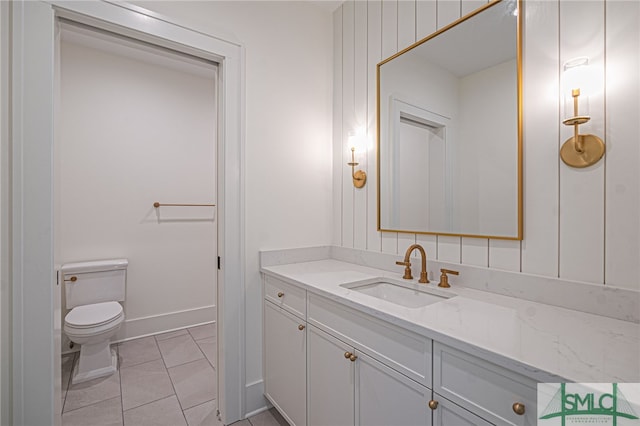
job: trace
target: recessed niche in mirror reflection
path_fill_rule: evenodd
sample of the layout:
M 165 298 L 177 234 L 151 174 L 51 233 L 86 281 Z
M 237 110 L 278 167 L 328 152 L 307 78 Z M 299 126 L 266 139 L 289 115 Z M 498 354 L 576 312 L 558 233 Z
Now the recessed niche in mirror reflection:
M 519 108 L 518 20 L 515 1 L 504 0 L 489 5 L 476 14 L 398 55 L 378 64 L 379 186 L 379 230 L 398 231 L 521 239 L 521 202 Z

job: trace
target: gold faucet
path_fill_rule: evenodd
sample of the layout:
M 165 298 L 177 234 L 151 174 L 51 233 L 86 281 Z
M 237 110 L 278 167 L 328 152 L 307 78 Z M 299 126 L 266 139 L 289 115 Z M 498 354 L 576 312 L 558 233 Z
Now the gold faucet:
M 405 266 L 404 274 L 403 279 L 413 279 L 412 275 L 411 270 L 410 256 L 414 249 L 418 249 L 421 255 L 422 260 L 420 278 L 418 283 L 429 283 L 427 276 L 426 266 L 427 264 L 427 257 L 426 253 L 424 249 L 421 245 L 417 244 L 412 244 L 407 250 L 405 254 L 404 261 L 396 261 L 396 264 L 399 265 Z
M 441 273 L 440 282 L 437 286 L 445 288 L 449 288 L 451 287 L 448 281 L 448 277 L 447 274 L 459 275 L 459 272 L 457 271 L 445 269 L 440 269 Z

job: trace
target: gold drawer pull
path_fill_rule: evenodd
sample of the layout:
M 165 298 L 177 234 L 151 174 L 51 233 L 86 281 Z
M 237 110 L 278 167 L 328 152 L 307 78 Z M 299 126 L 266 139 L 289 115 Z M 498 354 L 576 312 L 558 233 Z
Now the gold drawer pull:
M 518 415 L 523 415 L 525 412 L 525 405 L 519 402 L 517 402 L 512 405 L 512 407 L 513 411 Z
M 278 292 L 277 295 L 280 299 L 281 298 L 284 296 L 284 293 L 282 292 Z
M 355 362 L 356 361 L 358 357 L 357 356 L 352 354 L 349 358 L 351 362 Z
M 345 351 L 344 356 L 346 359 L 350 359 L 350 358 L 353 354 L 350 352 L 346 352 Z
M 77 276 L 73 276 L 68 279 L 63 280 L 66 282 L 76 282 L 78 280 Z
M 430 400 L 428 403 L 429 408 L 432 410 L 433 410 L 437 409 L 438 405 L 438 401 L 434 400 Z
M 305 329 L 305 326 L 301 324 L 298 326 L 298 328 L 301 332 L 302 331 Z

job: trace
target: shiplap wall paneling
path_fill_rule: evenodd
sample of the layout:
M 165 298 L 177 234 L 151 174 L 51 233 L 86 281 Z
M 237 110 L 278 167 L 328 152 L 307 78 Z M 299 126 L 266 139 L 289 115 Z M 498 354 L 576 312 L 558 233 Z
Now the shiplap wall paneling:
M 354 85 L 355 75 L 355 5 L 353 1 L 347 1 L 342 6 L 343 19 L 342 42 L 343 57 L 342 78 L 342 105 L 343 111 L 342 134 L 342 146 L 343 160 L 341 164 L 343 173 L 342 224 L 342 238 L 344 247 L 354 248 L 354 224 L 356 220 L 354 203 L 356 190 L 352 182 L 352 169 L 346 165 L 351 159 L 351 153 L 349 145 L 349 138 L 355 132 L 355 89 Z
M 489 267 L 493 269 L 498 269 L 519 272 L 521 271 L 521 241 L 490 239 L 489 242 Z
M 429 259 L 438 260 L 437 241 L 438 236 L 434 235 L 418 234 L 416 236 L 416 243 L 421 245 L 425 250 Z
M 343 203 L 343 168 L 338 166 L 343 158 L 342 137 L 343 120 L 342 97 L 342 59 L 343 55 L 342 48 L 343 11 L 341 6 L 334 13 L 334 38 L 333 42 L 334 50 L 333 97 L 333 192 L 333 201 L 334 205 L 333 212 L 332 240 L 335 245 L 343 246 L 342 231 L 343 217 L 342 213 Z
M 383 60 L 398 52 L 398 7 L 397 0 L 382 0 L 382 17 L 381 21 L 382 29 L 382 58 Z
M 572 168 L 560 163 L 560 278 L 597 283 L 604 283 L 604 183 L 605 161 L 601 161 L 594 165 L 583 169 Z M 603 1 L 586 1 L 578 3 L 560 1 L 560 61 L 561 71 L 565 61 L 584 56 L 589 57 L 590 72 L 594 74 L 591 78 L 596 90 L 589 95 L 589 113 L 591 121 L 579 127 L 581 132 L 604 136 L 604 13 L 605 7 Z M 573 128 L 562 125 L 560 132 L 561 143 L 572 135 Z M 572 113 L 561 106 L 561 114 L 566 115 Z
M 464 16 L 472 12 L 478 8 L 481 7 L 487 3 L 487 0 L 462 0 L 461 5 L 461 16 Z
M 581 2 L 525 1 L 524 68 L 524 240 L 520 242 L 496 240 L 488 240 L 488 263 L 490 268 L 514 270 L 539 275 L 602 283 L 618 286 L 638 288 L 640 280 L 640 204 L 639 147 L 637 143 L 640 108 L 638 97 L 639 6 L 638 2 L 596 0 Z M 455 237 L 377 232 L 377 215 L 375 129 L 375 64 L 397 52 L 404 42 L 397 37 L 407 28 L 399 19 L 411 9 L 395 0 L 367 1 L 366 114 L 369 143 L 373 146 L 367 157 L 366 246 L 368 250 L 402 254 L 413 240 L 425 246 L 429 258 L 459 263 L 480 264 L 484 262 L 483 240 Z M 346 166 L 349 120 L 355 119 L 355 67 L 355 6 L 344 4 L 336 13 L 336 96 L 340 101 L 335 105 L 336 168 L 335 174 L 336 202 L 334 241 L 347 247 L 354 244 L 355 203 L 349 170 Z M 581 132 L 599 134 L 607 144 L 607 155 L 603 161 L 587 169 L 570 169 L 561 162 L 557 153 L 561 143 L 571 135 L 571 129 L 560 124 L 566 113 L 560 96 L 563 61 L 582 55 L 590 56 L 591 65 L 605 75 L 605 41 L 607 57 L 606 66 L 608 84 L 606 92 L 590 96 L 588 113 L 593 117 L 591 123 L 581 127 Z M 408 22 L 418 40 L 459 18 L 468 5 L 457 0 L 416 0 L 414 22 Z M 604 38 L 605 7 L 608 32 Z
M 461 263 L 462 248 L 461 243 L 462 237 L 452 236 L 438 236 L 437 240 L 438 246 L 437 252 L 438 254 L 438 260 L 444 261 L 444 262 Z
M 461 0 L 438 0 L 437 5 L 437 28 L 439 29 L 448 25 L 461 17 Z
M 382 58 L 383 60 L 398 52 L 398 7 L 397 0 L 382 0 L 382 15 L 381 19 L 382 31 Z M 389 232 L 382 232 L 382 242 L 381 247 L 383 252 L 388 253 L 398 253 L 398 240 L 401 234 Z
M 437 9 L 437 0 L 416 0 L 416 40 L 420 40 L 426 37 L 436 31 Z
M 415 43 L 416 39 L 416 0 L 398 0 L 398 52 Z
M 559 131 L 561 124 L 559 93 L 559 77 L 561 64 L 559 62 L 559 33 L 558 26 L 559 18 L 558 3 L 554 1 L 524 2 L 525 33 L 523 40 L 523 126 L 524 130 L 523 139 L 523 181 L 524 238 L 522 242 L 522 272 L 553 277 L 558 277 L 559 199 Z
M 368 163 L 367 176 L 368 174 L 367 193 L 367 250 L 382 251 L 382 235 L 377 229 L 377 126 L 377 65 L 382 59 L 382 0 L 372 0 L 367 2 L 367 88 L 367 117 Z
M 640 86 L 639 82 L 640 70 L 639 58 L 640 48 L 640 2 L 607 1 L 606 6 L 606 136 L 604 140 L 607 145 L 606 164 L 606 215 L 605 238 L 606 257 L 605 272 L 605 284 L 637 289 L 640 282 L 640 173 L 638 165 L 640 160 L 640 145 L 638 139 L 640 132 Z
M 489 263 L 488 247 L 489 243 L 488 239 L 476 238 L 467 238 L 463 237 L 462 240 L 461 263 L 464 264 L 479 266 L 488 267 Z
M 355 48 L 354 55 L 354 99 L 355 121 L 354 126 L 363 140 L 358 141 L 356 161 L 361 164 L 357 168 L 367 171 L 371 169 L 368 164 L 366 141 L 367 111 L 367 92 L 368 88 L 367 81 L 367 43 L 368 32 L 367 23 L 367 1 L 354 1 L 354 44 Z M 367 186 L 372 184 L 369 180 L 363 188 L 355 189 L 354 200 L 354 248 L 361 249 L 366 249 L 367 241 Z

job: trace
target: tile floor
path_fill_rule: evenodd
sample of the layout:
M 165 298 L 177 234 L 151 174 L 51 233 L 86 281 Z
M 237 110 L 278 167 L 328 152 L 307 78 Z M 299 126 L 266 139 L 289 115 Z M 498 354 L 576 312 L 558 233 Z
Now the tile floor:
M 216 330 L 214 323 L 138 339 L 116 345 L 119 359 L 119 370 L 117 374 L 74 385 L 69 382 L 76 353 L 62 356 L 62 386 L 63 426 L 80 426 L 108 425 L 141 426 L 149 425 L 188 426 L 202 425 L 221 426 L 215 414 L 216 400 L 216 371 L 215 366 L 216 344 Z M 234 424 L 238 426 L 284 426 L 287 422 L 273 409 Z

